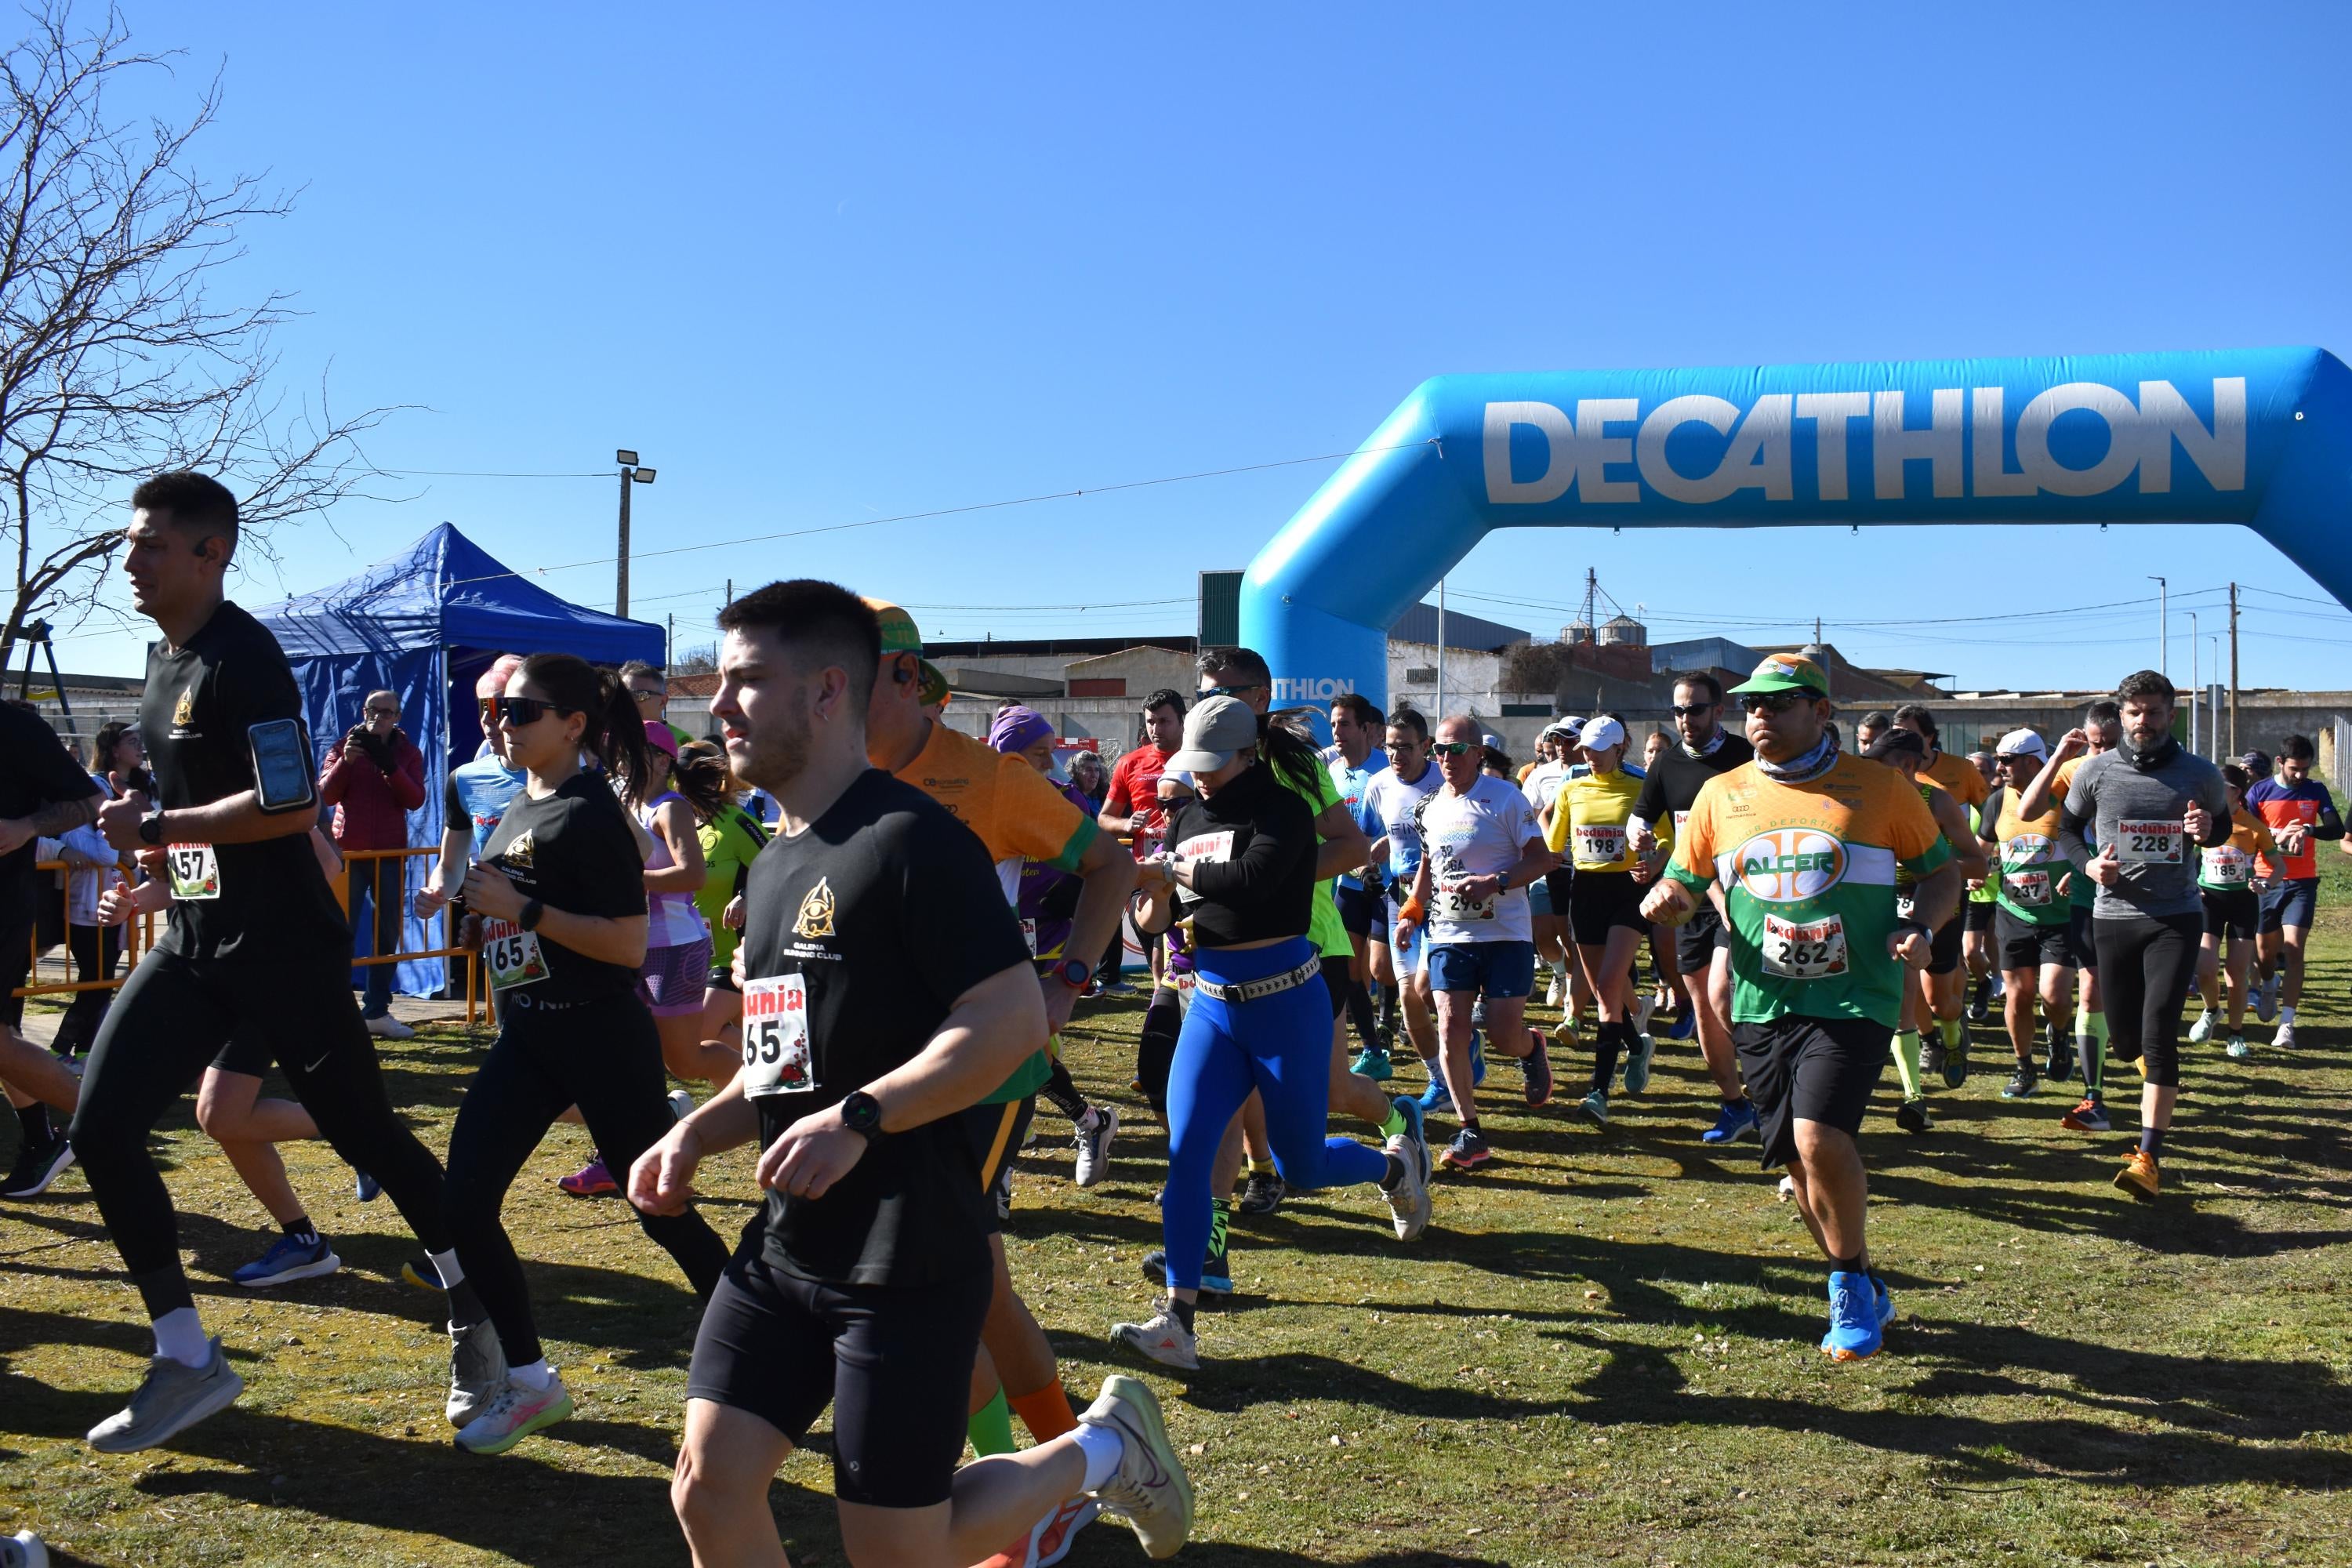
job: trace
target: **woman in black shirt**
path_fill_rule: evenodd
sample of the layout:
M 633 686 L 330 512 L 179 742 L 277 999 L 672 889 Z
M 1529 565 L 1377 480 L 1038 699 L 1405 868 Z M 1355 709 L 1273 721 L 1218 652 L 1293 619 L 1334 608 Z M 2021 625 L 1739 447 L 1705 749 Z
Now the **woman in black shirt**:
M 625 810 L 604 778 L 582 771 L 583 747 L 633 795 L 646 774 L 645 728 L 617 678 L 569 655 L 533 655 L 494 701 L 512 763 L 528 775 L 463 884 L 467 912 L 482 918 L 481 958 L 499 1001 L 500 1033 L 460 1110 L 450 1143 L 446 1203 L 458 1256 L 496 1332 L 476 1324 L 457 1344 L 449 1413 L 461 1447 L 494 1454 L 572 1412 L 569 1392 L 542 1357 L 520 1265 L 499 1216 L 506 1191 L 551 1124 L 575 1103 L 598 1145 L 623 1171 L 670 1129 L 659 1034 L 636 986 L 648 937 L 644 857 Z M 700 1297 L 709 1298 L 729 1258 L 726 1245 L 691 1209 L 671 1215 L 637 1215 L 644 1230 L 673 1256 Z
M 1165 1309 L 1143 1324 L 1115 1324 L 1113 1337 L 1169 1365 L 1198 1367 L 1194 1312 L 1212 1224 L 1211 1169 L 1224 1131 L 1253 1090 L 1260 1094 L 1279 1173 L 1294 1187 L 1328 1188 L 1377 1181 L 1388 1195 L 1400 1238 L 1412 1240 L 1427 1224 L 1429 1157 L 1415 1103 L 1399 1100 L 1408 1126 L 1380 1151 L 1348 1138 L 1326 1137 L 1331 1031 L 1328 994 L 1320 984 L 1319 955 L 1307 937 L 1316 892 L 1317 833 L 1307 791 L 1318 790 L 1321 763 L 1301 740 L 1229 697 L 1212 697 L 1187 714 L 1183 746 L 1168 766 L 1192 773 L 1199 795 L 1172 810 L 1166 855 L 1144 865 L 1140 930 L 1164 931 L 1180 912 L 1190 922 L 1196 982 L 1175 1051 L 1167 1093 L 1171 1159 L 1162 1210 L 1170 1294 Z

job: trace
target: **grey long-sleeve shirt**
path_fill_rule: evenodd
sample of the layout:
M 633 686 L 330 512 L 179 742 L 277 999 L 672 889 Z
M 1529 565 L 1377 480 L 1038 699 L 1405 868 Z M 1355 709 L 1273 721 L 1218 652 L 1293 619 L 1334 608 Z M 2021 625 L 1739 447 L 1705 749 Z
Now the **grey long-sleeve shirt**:
M 2078 866 L 2096 854 L 2084 843 L 2084 826 L 2090 824 L 2099 847 L 2114 846 L 2123 874 L 2115 886 L 2099 886 L 2093 912 L 2095 919 L 2158 919 L 2199 912 L 2202 902 L 2197 881 L 2200 848 L 2218 845 L 2229 837 L 2231 819 L 2226 784 L 2216 765 L 2181 748 L 2156 768 L 2142 772 L 2119 750 L 2094 756 L 2076 771 L 2062 809 L 2059 843 Z M 2191 844 L 2183 826 L 2184 811 L 2191 800 L 2200 803 L 2211 819 L 2202 843 Z

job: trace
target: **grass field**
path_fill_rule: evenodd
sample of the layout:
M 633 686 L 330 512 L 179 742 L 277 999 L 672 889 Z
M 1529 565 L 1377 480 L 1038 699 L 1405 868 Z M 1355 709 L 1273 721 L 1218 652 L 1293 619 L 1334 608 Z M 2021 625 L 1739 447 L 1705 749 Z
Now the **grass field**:
M 1838 1369 L 1822 1361 L 1822 1266 L 1752 1155 L 1706 1152 L 1696 1138 L 1713 1108 L 1690 1047 L 1665 1046 L 1654 1088 L 1603 1133 L 1559 1107 L 1491 1117 L 1503 1162 L 1473 1178 L 1441 1177 L 1433 1231 L 1407 1251 L 1367 1194 L 1303 1198 L 1234 1233 L 1239 1303 L 1202 1320 L 1205 1370 L 1188 1378 L 1152 1373 L 1202 1500 L 1196 1543 L 1181 1561 L 1234 1568 L 1297 1563 L 2344 1563 L 2352 1553 L 2352 1393 L 2347 1393 L 2352 1178 L 2352 898 L 2336 855 L 2294 1058 L 2193 1047 L 2164 1202 L 2134 1205 L 2107 1184 L 2137 1115 L 2094 1139 L 2056 1127 L 2071 1092 L 2004 1105 L 1992 1033 L 1977 1031 L 1978 1076 L 1939 1101 L 1940 1130 L 1914 1141 L 1892 1127 L 1892 1073 L 1867 1131 L 1874 1247 L 1903 1312 L 1878 1359 Z M 288 1151 L 297 1182 L 346 1261 L 340 1275 L 257 1296 L 226 1279 L 266 1242 L 267 1223 L 184 1110 L 159 1135 L 201 1304 L 249 1383 L 243 1401 L 162 1451 L 107 1458 L 78 1440 L 135 1382 L 150 1341 L 80 1177 L 0 1215 L 0 1514 L 90 1563 L 656 1564 L 686 1561 L 666 1498 L 696 1311 L 683 1283 L 617 1204 L 567 1201 L 551 1184 L 586 1155 L 577 1131 L 551 1135 L 508 1205 L 551 1349 L 581 1402 L 578 1416 L 499 1459 L 456 1452 L 438 1409 L 446 1361 L 432 1298 L 395 1280 L 410 1245 L 388 1203 L 355 1205 L 346 1173 L 319 1146 Z M 1112 1182 L 1081 1194 L 1058 1141 L 1024 1158 L 1010 1242 L 1014 1270 L 1081 1397 L 1122 1360 L 1107 1328 L 1148 1309 L 1137 1260 L 1157 1238 L 1155 1140 L 1126 1132 Z M 443 1027 L 384 1052 L 394 1095 L 438 1148 L 482 1043 Z M 797 1563 L 840 1563 L 821 1431 L 774 1486 L 772 1502 Z M 1150 1123 L 1125 1089 L 1139 1008 L 1085 1016 L 1071 1041 L 1080 1080 Z M 754 1201 L 742 1155 L 720 1164 L 712 1219 L 731 1231 Z M 1133 1537 L 1108 1525 L 1087 1532 L 1073 1564 L 1141 1563 Z M 2137 1080 L 2122 1068 L 2109 1098 L 2128 1105 Z

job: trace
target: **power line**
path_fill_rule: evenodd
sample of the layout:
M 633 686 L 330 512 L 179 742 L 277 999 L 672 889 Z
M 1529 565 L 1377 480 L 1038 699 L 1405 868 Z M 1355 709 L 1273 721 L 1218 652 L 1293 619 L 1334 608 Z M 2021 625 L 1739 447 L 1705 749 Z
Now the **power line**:
M 488 479 L 592 479 L 610 480 L 615 478 L 617 470 L 571 472 L 543 471 L 520 472 L 506 471 L 435 470 L 389 468 L 375 468 L 374 472 L 395 477 L 454 477 Z

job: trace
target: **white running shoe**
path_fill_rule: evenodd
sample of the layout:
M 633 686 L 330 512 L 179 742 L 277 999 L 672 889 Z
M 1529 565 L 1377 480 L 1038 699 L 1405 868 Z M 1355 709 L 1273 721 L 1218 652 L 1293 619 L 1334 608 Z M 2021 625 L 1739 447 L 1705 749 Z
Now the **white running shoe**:
M 2210 1039 L 2215 1025 L 2214 1016 L 2209 1009 L 2201 1012 L 2189 1030 L 2187 1037 L 2190 1044 L 2202 1044 Z
M 450 1388 L 445 1409 L 450 1426 L 462 1429 L 484 1413 L 510 1381 L 509 1366 L 494 1325 L 486 1318 L 467 1327 L 447 1326 L 451 1347 Z
M 1565 1005 L 1566 991 L 1564 977 L 1556 972 L 1550 981 L 1546 995 L 1547 1006 L 1558 1010 Z
M 1649 1032 L 1649 1025 L 1656 1005 L 1654 995 L 1645 992 L 1637 1003 L 1633 1021 L 1637 1034 L 1647 1036 Z
M 667 1097 L 668 1105 L 676 1120 L 682 1121 L 693 1114 L 697 1106 L 690 1093 L 681 1089 L 670 1091 Z
M 0 1568 L 48 1568 L 50 1560 L 46 1547 L 38 1536 L 29 1531 L 21 1531 L 11 1536 L 0 1539 Z
M 1198 1370 L 1197 1339 L 1193 1332 L 1186 1329 L 1169 1306 L 1164 1306 L 1144 1323 L 1115 1323 L 1111 1337 L 1163 1364 L 1188 1371 Z
M 90 1430 L 87 1436 L 91 1447 L 104 1453 L 124 1453 L 155 1447 L 234 1402 L 242 1390 L 242 1379 L 227 1363 L 221 1341 L 216 1335 L 209 1341 L 210 1359 L 203 1368 L 190 1368 L 165 1355 L 152 1358 L 147 1374 L 125 1408 Z
M 1777 1196 L 1783 1201 L 1792 1201 L 1796 1194 L 1796 1187 L 1793 1176 L 1784 1174 L 1780 1180 L 1777 1190 Z
M 1076 1124 L 1073 1138 L 1076 1150 L 1076 1184 L 1082 1188 L 1092 1188 L 1108 1177 L 1112 1143 L 1118 1123 L 1118 1111 L 1114 1105 L 1093 1106 Z
M 551 1373 L 548 1387 L 536 1391 L 510 1379 L 481 1414 L 459 1430 L 454 1439 L 457 1447 L 477 1454 L 494 1455 L 509 1450 L 525 1436 L 572 1415 L 575 1406 L 560 1373 Z
M 2295 1041 L 2295 1025 L 2292 1022 L 2281 1022 L 2276 1026 L 2273 1042 L 2274 1047 L 2284 1049 L 2294 1047 Z
M 364 1020 L 367 1031 L 373 1037 L 395 1041 L 412 1039 L 415 1031 L 387 1014 Z
M 1383 1150 L 1400 1161 L 1404 1173 L 1394 1188 L 1384 1194 L 1391 1208 L 1398 1238 L 1408 1243 L 1418 1238 L 1426 1227 L 1433 1213 L 1430 1191 L 1431 1154 L 1424 1137 L 1418 1135 L 1418 1118 L 1411 1118 L 1408 1131 L 1387 1138 Z
M 1109 1511 L 1131 1525 L 1149 1557 L 1160 1561 L 1175 1555 L 1190 1536 L 1195 1509 L 1192 1486 L 1167 1433 L 1156 1396 L 1142 1381 L 1117 1374 L 1106 1378 L 1097 1399 L 1077 1417 L 1082 1424 L 1116 1430 L 1123 1441 L 1118 1469 L 1091 1494 Z

